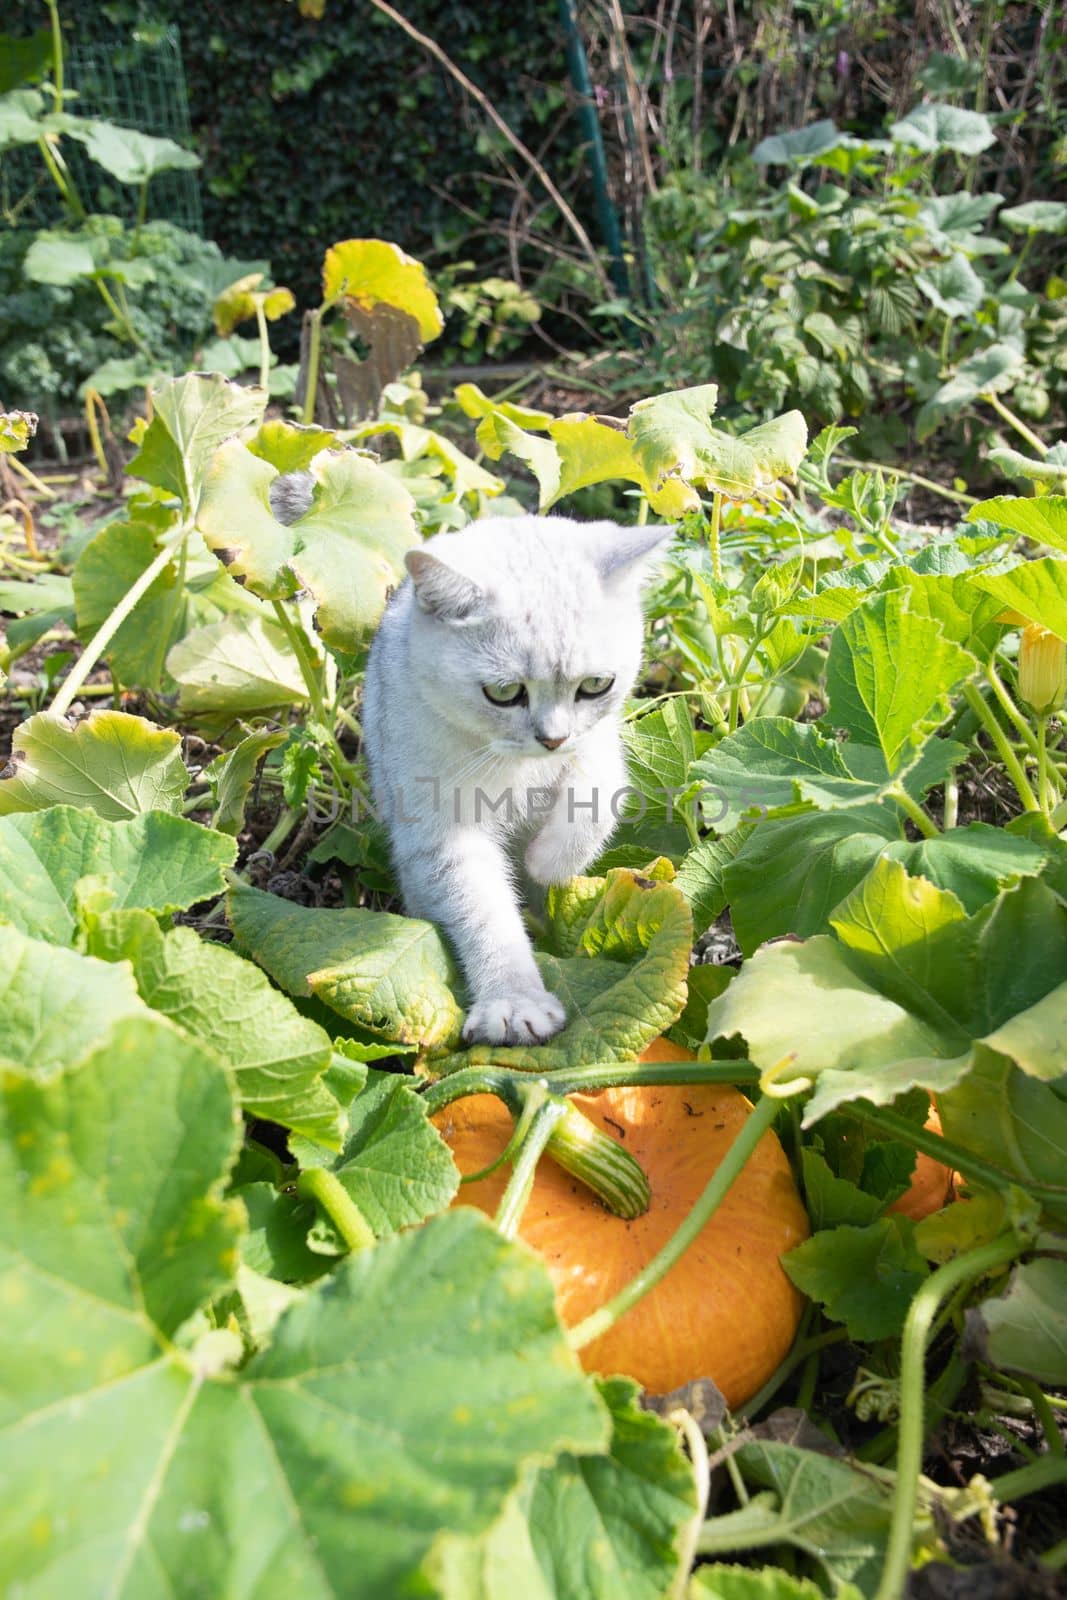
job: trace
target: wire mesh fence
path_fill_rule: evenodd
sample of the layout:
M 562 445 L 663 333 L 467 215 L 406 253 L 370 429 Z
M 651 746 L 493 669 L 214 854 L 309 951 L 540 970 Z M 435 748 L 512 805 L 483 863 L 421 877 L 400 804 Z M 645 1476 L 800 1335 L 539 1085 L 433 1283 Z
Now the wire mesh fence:
M 98 117 L 158 137 L 167 137 L 188 148 L 191 144 L 190 115 L 179 31 L 174 24 L 137 28 L 131 34 L 81 31 L 65 45 L 65 75 L 67 86 L 78 93 L 68 107 L 80 115 Z M 199 176 L 195 169 L 161 173 L 149 186 L 147 216 L 167 220 L 198 233 L 204 232 Z M 138 188 L 117 183 L 91 161 L 74 140 L 64 142 L 64 155 L 80 191 L 92 208 L 134 221 L 138 198 Z M 39 223 L 55 219 L 53 196 L 38 181 L 39 165 L 35 150 L 5 152 L 5 176 L 10 192 L 37 186 L 25 220 Z

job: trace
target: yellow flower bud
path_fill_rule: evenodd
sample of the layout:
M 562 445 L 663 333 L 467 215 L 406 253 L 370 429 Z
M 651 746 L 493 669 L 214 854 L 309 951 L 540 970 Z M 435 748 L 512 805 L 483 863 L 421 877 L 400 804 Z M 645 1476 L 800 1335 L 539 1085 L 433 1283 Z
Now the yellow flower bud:
M 1018 666 L 1018 687 L 1020 698 L 1039 716 L 1046 716 L 1060 708 L 1067 690 L 1067 644 L 1056 634 L 1036 623 L 1028 623 L 1021 632 Z

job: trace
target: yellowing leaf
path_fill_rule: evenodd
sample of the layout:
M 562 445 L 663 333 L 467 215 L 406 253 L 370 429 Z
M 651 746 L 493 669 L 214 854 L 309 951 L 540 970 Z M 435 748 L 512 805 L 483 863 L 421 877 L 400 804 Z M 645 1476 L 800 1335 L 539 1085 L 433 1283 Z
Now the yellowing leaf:
M 417 322 L 422 342 L 427 343 L 437 337 L 443 329 L 443 316 L 423 265 L 392 243 L 377 239 L 350 239 L 334 245 L 326 253 L 323 268 L 323 296 L 327 306 L 345 298 L 367 313 L 384 304 L 407 314 Z

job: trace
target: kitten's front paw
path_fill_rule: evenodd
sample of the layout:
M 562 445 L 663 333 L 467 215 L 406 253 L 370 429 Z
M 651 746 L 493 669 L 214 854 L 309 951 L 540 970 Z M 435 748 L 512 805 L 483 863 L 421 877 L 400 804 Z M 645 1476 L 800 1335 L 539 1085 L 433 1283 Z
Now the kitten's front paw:
M 479 1042 L 507 1045 L 527 1045 L 545 1042 L 562 1030 L 566 1023 L 566 1013 L 558 999 L 546 990 L 539 994 L 492 998 L 475 1004 L 469 1012 L 462 1033 L 463 1041 L 468 1044 Z

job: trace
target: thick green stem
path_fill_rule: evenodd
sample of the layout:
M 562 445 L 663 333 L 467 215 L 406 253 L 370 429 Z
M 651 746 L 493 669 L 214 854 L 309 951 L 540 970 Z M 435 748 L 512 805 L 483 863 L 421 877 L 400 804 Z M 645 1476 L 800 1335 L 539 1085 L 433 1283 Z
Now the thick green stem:
M 963 685 L 962 694 L 993 742 L 1016 789 L 1025 811 L 1037 813 L 1041 809 L 1022 767 L 994 714 L 987 705 L 977 686 L 972 682 Z
M 63 682 L 49 709 L 52 716 L 63 717 L 115 634 L 146 592 L 165 569 L 178 547 L 184 543 L 189 531 L 189 524 L 184 524 L 167 539 L 154 559 L 104 620 Z
M 755 1086 L 759 1080 L 759 1069 L 747 1061 L 706 1062 L 681 1059 L 676 1062 L 641 1063 L 637 1061 L 587 1065 L 576 1069 L 558 1069 L 542 1075 L 552 1092 L 559 1095 L 596 1092 L 621 1085 L 650 1086 L 705 1084 Z M 519 1105 L 523 1088 L 530 1083 L 530 1074 L 518 1070 L 494 1066 L 465 1067 L 431 1084 L 423 1094 L 423 1103 L 431 1116 L 457 1100 L 476 1094 L 495 1093 L 514 1109 Z
M 1049 447 L 1012 411 L 992 392 L 986 392 L 979 397 L 985 401 L 1023 438 L 1038 455 L 1043 458 L 1048 454 Z
M 271 353 L 267 320 L 261 296 L 254 296 L 256 318 L 259 336 L 260 354 L 260 387 L 267 391 L 269 387 L 269 377 L 271 358 Z
M 617 1216 L 631 1220 L 645 1213 L 650 1203 L 650 1190 L 647 1176 L 635 1157 L 620 1144 L 607 1135 L 575 1106 L 565 1101 L 566 1111 L 552 1130 L 547 1145 L 547 1152 L 557 1164 L 593 1191 L 604 1205 Z
M 1000 1504 L 1007 1504 L 1067 1481 L 1067 1456 L 1049 1453 L 1027 1465 L 991 1481 L 991 1487 L 996 1498 Z
M 716 491 L 713 496 L 712 512 L 709 533 L 709 544 L 711 553 L 713 574 L 715 581 L 723 582 L 723 573 L 721 551 L 721 525 L 723 498 L 721 492 Z
M 1041 806 L 1046 816 L 1050 818 L 1055 807 L 1057 798 L 1054 785 L 1054 780 L 1050 779 L 1047 744 L 1048 716 L 1038 717 L 1038 794 Z
M 321 674 L 312 659 L 307 640 L 301 627 L 294 622 L 283 602 L 276 600 L 272 603 L 275 616 L 286 636 L 298 664 L 316 720 L 328 727 Z
M 1033 755 L 1037 754 L 1037 739 L 1027 719 L 1013 701 L 997 671 L 994 662 L 990 659 L 985 669 L 987 679 L 1001 707 Z
M 322 317 L 325 307 L 320 307 L 309 313 L 309 327 L 308 360 L 301 420 L 306 426 L 314 422 L 317 394 L 321 348 Z
M 915 825 L 921 834 L 927 838 L 936 838 L 941 831 L 925 811 L 906 791 L 902 785 L 895 785 L 888 791 L 888 795 L 894 802 Z
M 778 1105 L 772 1097 L 764 1097 L 756 1105 L 699 1199 L 681 1225 L 641 1272 L 608 1302 L 571 1329 L 568 1336 L 571 1347 L 578 1350 L 602 1335 L 661 1281 L 699 1235 L 724 1198 L 774 1119 Z
M 147 217 L 149 178 L 146 177 L 140 187 L 135 223 L 135 230 L 134 237 L 136 241 L 145 224 Z
M 335 1174 L 324 1168 L 309 1168 L 299 1175 L 296 1186 L 300 1198 L 314 1200 L 327 1214 L 349 1251 L 355 1252 L 373 1246 L 376 1242 L 376 1236 L 357 1205 L 349 1195 Z
M 961 1254 L 932 1273 L 915 1295 L 906 1317 L 901 1348 L 899 1438 L 893 1504 L 885 1564 L 875 1600 L 898 1600 L 905 1591 L 913 1550 L 915 1514 L 918 1500 L 924 1435 L 925 1352 L 930 1329 L 941 1303 L 963 1283 L 973 1282 L 1016 1258 L 1022 1245 L 1014 1232 Z
M 538 1162 L 556 1125 L 567 1112 L 567 1103 L 544 1090 L 543 1097 L 535 1105 L 508 1183 L 494 1219 L 497 1229 L 507 1238 L 513 1238 L 517 1233 L 533 1185 Z

